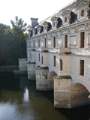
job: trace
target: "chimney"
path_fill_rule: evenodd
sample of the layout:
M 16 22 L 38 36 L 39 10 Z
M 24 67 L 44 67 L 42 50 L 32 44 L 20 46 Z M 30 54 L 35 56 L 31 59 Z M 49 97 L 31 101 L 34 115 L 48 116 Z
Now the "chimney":
M 33 28 L 38 25 L 38 18 L 31 18 L 31 24 L 32 28 Z

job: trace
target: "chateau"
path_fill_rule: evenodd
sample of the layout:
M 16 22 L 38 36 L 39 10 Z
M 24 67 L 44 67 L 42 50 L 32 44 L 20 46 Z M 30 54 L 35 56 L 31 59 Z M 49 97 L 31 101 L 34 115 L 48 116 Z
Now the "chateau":
M 90 90 L 90 1 L 88 0 L 76 0 L 71 4 L 63 9 L 62 8 L 59 12 L 39 23 L 38 24 L 38 19 L 34 18 L 31 18 L 32 25 L 30 28 L 29 33 L 29 37 L 27 41 L 27 63 L 28 79 L 32 80 L 36 80 L 36 89 L 39 90 L 45 91 L 46 90 L 52 90 L 53 88 L 54 94 L 54 106 L 57 108 L 69 108 L 74 107 L 88 103 L 90 103 L 90 94 L 89 96 Z

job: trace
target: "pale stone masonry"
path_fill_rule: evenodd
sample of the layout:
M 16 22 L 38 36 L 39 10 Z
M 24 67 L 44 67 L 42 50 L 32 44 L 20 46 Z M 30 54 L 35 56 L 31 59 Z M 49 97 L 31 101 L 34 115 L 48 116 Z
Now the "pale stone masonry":
M 87 102 L 89 102 L 90 82 L 90 1 L 88 0 L 77 0 L 73 2 L 73 3 L 61 10 L 57 13 L 45 20 L 40 23 L 38 23 L 37 19 L 31 19 L 32 21 L 32 26 L 30 27 L 29 34 L 29 38 L 27 41 L 27 60 L 28 78 L 32 80 L 36 79 L 36 89 L 39 90 L 50 90 L 54 89 L 54 105 L 55 107 L 64 108 L 68 108 L 83 104 Z

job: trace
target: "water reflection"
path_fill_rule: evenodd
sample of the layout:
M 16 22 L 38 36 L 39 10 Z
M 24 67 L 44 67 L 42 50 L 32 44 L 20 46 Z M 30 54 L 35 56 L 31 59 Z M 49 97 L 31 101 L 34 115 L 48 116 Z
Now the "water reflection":
M 24 79 L 21 78 L 20 83 L 20 90 L 15 90 L 14 88 L 12 92 L 11 88 L 9 91 L 4 89 L 5 90 L 0 90 L 0 120 L 89 120 L 90 116 L 90 106 L 80 108 L 71 110 L 58 110 L 54 109 L 53 102 L 53 93 L 41 92 L 36 91 L 35 88 L 35 84 L 30 82 L 29 84 L 26 80 L 26 79 L 22 78 Z M 12 87 L 11 83 L 8 82 L 8 85 L 9 83 Z M 2 85 L 2 81 L 0 84 Z M 29 93 L 30 90 L 30 95 Z M 7 85 L 7 83 L 5 84 Z M 12 85 L 14 86 L 14 84 Z M 7 79 L 6 80 L 7 82 Z M 9 87 L 10 89 L 10 86 Z M 18 87 L 15 87 L 16 88 Z
M 46 98 L 44 97 L 40 94 L 36 92 L 36 93 L 32 91 L 30 91 L 30 102 L 29 100 L 27 104 L 25 104 L 22 99 L 23 97 L 20 91 L 0 91 L 0 120 L 68 120 L 65 116 L 65 115 L 59 112 L 54 110 L 53 104 Z M 28 93 L 27 91 L 26 93 Z M 22 96 L 21 98 L 21 94 Z
M 24 95 L 24 102 L 27 103 L 29 102 L 29 92 L 28 88 L 25 88 Z
M 16 115 L 17 117 L 16 112 L 17 114 L 16 110 L 16 108 L 17 110 L 16 105 L 12 105 L 9 103 L 0 103 L 0 120 L 17 120 Z M 17 119 L 19 120 L 19 118 Z

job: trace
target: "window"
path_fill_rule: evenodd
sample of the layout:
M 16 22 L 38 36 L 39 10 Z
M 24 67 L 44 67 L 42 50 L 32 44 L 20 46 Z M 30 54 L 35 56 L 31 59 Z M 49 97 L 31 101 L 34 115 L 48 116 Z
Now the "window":
M 56 66 L 56 56 L 54 56 L 54 66 Z
M 46 37 L 45 39 L 45 49 L 46 47 Z
M 64 21 L 67 22 L 67 17 L 65 17 Z
M 42 57 L 42 65 L 43 63 L 43 55 Z
M 84 76 L 84 60 L 80 60 L 80 75 L 83 76 Z
M 86 33 L 82 32 L 80 34 L 80 48 L 84 48 L 84 44 L 85 34 Z
M 81 10 L 81 15 L 83 18 L 84 14 L 84 10 Z
M 38 46 L 40 49 L 40 40 L 38 40 Z
M 56 38 L 54 36 L 53 42 L 53 46 L 55 49 L 56 45 Z
M 60 58 L 60 71 L 64 70 L 63 69 L 63 62 Z
M 65 48 L 69 47 L 68 46 L 68 37 L 69 36 L 65 35 Z
M 40 60 L 40 52 L 39 54 L 39 62 Z

